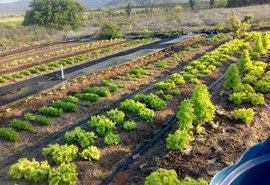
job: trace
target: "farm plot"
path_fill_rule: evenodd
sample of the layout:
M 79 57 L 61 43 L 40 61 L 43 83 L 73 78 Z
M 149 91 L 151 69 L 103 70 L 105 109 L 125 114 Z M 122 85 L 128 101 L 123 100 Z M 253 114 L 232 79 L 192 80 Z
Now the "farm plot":
M 159 82 L 152 86 L 153 87 L 147 90 L 144 95 L 138 95 L 129 100 L 125 100 L 112 110 L 104 113 L 105 115 L 92 116 L 89 120 L 87 124 L 95 134 L 99 136 L 95 144 L 101 149 L 101 161 L 92 163 L 76 160 L 76 164 L 79 166 L 78 169 L 89 169 L 90 165 L 92 170 L 85 172 L 79 176 L 82 184 L 88 179 L 95 184 L 100 181 L 112 171 L 104 166 L 111 166 L 121 163 L 120 158 L 123 159 L 123 155 L 127 156 L 134 150 L 147 138 L 151 138 L 156 130 L 158 130 L 170 116 L 172 116 L 177 108 L 177 101 L 171 101 L 180 98 L 187 97 L 193 87 L 197 83 L 205 81 L 208 84 L 214 81 L 226 70 L 226 65 L 222 65 L 233 55 L 243 48 L 243 41 L 235 40 L 215 50 L 191 65 L 193 68 L 189 66 L 185 67 L 183 71 L 170 76 L 167 80 Z M 123 122 L 123 114 L 126 119 L 123 128 L 119 127 L 114 131 L 119 131 L 120 136 L 124 139 L 121 145 L 108 147 L 103 144 L 103 140 L 106 145 L 115 144 L 119 143 L 119 135 L 110 133 L 116 125 L 115 115 L 122 118 Z M 87 88 L 83 94 L 77 94 L 76 98 L 87 98 L 94 99 L 98 96 L 94 96 L 94 95 L 98 89 L 92 88 Z M 124 78 L 139 78 L 144 75 L 146 70 L 136 68 L 138 69 L 130 71 Z M 129 134 L 122 129 L 131 130 L 136 126 L 136 121 L 139 129 Z M 204 60 L 213 56 L 217 57 L 215 61 L 208 61 L 208 63 L 204 63 Z M 58 151 L 59 146 L 55 145 L 51 145 L 47 150 L 53 149 L 51 147 Z M 167 63 L 157 62 L 157 67 L 163 66 Z M 110 81 L 103 81 L 103 84 L 110 84 Z M 57 102 L 55 106 L 60 106 L 61 102 Z M 123 112 L 115 110 L 115 108 L 122 109 Z M 63 168 L 68 167 L 64 164 L 59 167 Z M 201 74 L 194 73 L 194 68 Z M 205 66 L 213 66 L 206 70 Z M 63 138 L 59 138 L 61 143 L 63 143 Z M 102 90 L 102 94 L 109 94 Z M 78 150 L 74 148 L 71 150 L 75 151 Z M 99 126 L 104 124 L 104 128 Z M 83 174 L 91 174 L 89 175 L 83 176 Z M 179 90 L 180 85 L 183 89 Z M 103 136 L 106 135 L 104 139 L 100 136 Z M 183 97 L 178 95 L 182 93 Z M 228 47 L 231 49 L 229 53 Z M 50 152 L 46 155 L 51 155 Z M 153 102 L 149 100 L 156 100 Z M 99 167 L 104 167 L 103 169 Z
M 71 48 L 67 48 L 64 50 L 54 51 L 50 53 L 46 53 L 41 56 L 32 56 L 27 59 L 16 60 L 8 64 L 7 64 L 3 64 L 5 69 L 5 66 L 8 68 L 13 65 L 16 67 L 13 69 L 6 69 L 5 70 L 6 74 L 0 76 L 0 82 L 1 86 L 13 83 L 45 74 L 55 71 L 59 70 L 60 65 L 62 65 L 66 68 L 101 58 L 110 55 L 136 47 L 155 41 L 155 39 L 143 39 L 141 40 L 127 41 L 123 41 L 118 43 L 114 43 L 103 46 L 98 47 L 95 49 L 91 49 L 91 45 L 84 45 L 76 47 Z M 84 49 L 89 47 L 90 49 Z M 75 51 L 69 51 L 73 49 Z M 41 58 L 45 58 L 44 60 Z M 83 51 L 76 51 L 81 50 Z
M 215 124 L 211 126 L 211 124 L 206 124 L 204 132 L 198 132 L 198 127 L 189 129 L 189 134 L 193 133 L 192 143 L 182 138 L 182 142 L 175 144 L 176 148 L 172 148 L 169 141 L 173 134 L 164 137 L 153 147 L 148 151 L 122 174 L 127 180 L 125 184 L 139 184 L 150 183 L 153 178 L 163 174 L 170 174 L 182 181 L 187 177 L 191 177 L 195 179 L 203 178 L 209 182 L 216 173 L 222 169 L 238 161 L 245 150 L 257 143 L 269 138 L 269 108 L 270 98 L 269 100 L 270 85 L 268 77 L 269 73 L 269 33 L 264 33 L 262 38 L 261 33 L 252 33 L 253 41 L 250 42 L 251 47 L 247 46 L 240 56 L 235 59 L 236 64 L 231 64 L 227 71 L 225 78 L 218 84 L 210 90 L 212 97 L 212 101 L 216 108 L 216 114 L 213 120 Z M 183 125 L 188 122 L 185 112 L 187 106 L 182 101 L 177 116 L 179 120 L 173 128 L 173 130 L 178 130 L 175 134 L 183 129 Z M 174 170 L 176 173 L 172 172 L 156 171 L 161 168 Z M 145 178 L 155 170 L 151 177 Z M 199 184 L 208 184 L 201 181 Z

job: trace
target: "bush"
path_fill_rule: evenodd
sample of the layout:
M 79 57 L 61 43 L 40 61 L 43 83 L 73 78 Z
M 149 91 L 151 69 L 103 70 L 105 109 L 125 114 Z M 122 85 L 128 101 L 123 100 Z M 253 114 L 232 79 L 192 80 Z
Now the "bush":
M 118 125 L 124 121 L 125 116 L 124 112 L 120 111 L 116 109 L 113 109 L 107 112 L 107 114 L 108 118 L 113 121 L 116 125 Z
M 250 109 L 246 109 L 242 108 L 244 109 L 239 109 L 235 111 L 234 110 L 234 115 L 235 119 L 239 119 L 245 122 L 246 123 L 251 123 L 253 120 L 255 113 L 253 109 L 249 108 Z
M 51 170 L 49 174 L 49 185 L 76 185 L 77 183 L 78 175 L 76 171 L 76 167 L 74 164 L 66 163 L 68 164 L 62 163 L 64 164 L 60 164 L 60 165 L 58 168 L 54 169 Z
M 104 139 L 104 143 L 107 145 L 118 145 L 120 143 L 121 139 L 119 135 L 120 134 L 114 134 L 111 132 L 105 136 Z
M 124 33 L 121 29 L 121 28 L 116 25 L 116 24 L 109 22 L 107 23 L 106 23 L 102 26 L 100 31 L 98 35 L 98 38 L 102 39 L 106 39 L 108 40 L 113 39 L 122 38 L 124 37 Z
M 87 147 L 95 144 L 95 140 L 97 137 L 94 132 L 88 132 L 84 130 L 79 127 L 76 127 L 75 129 L 71 131 L 67 131 L 64 136 L 65 140 L 68 144 L 71 144 L 77 141 L 82 148 L 86 148 Z
M 15 141 L 19 139 L 19 137 L 18 133 L 11 128 L 0 128 L 0 138 L 2 138 L 9 141 Z
M 180 182 L 177 177 L 177 173 L 173 170 L 168 170 L 160 168 L 156 171 L 152 172 L 147 178 L 146 176 L 146 180 L 144 184 L 145 185 L 179 185 L 180 183 Z
M 76 29 L 82 26 L 83 24 L 83 15 L 84 7 L 79 3 L 74 0 L 45 0 L 47 1 L 41 0 L 33 0 L 30 5 L 31 9 L 26 12 L 23 23 L 25 25 L 35 25 L 42 26 L 55 29 L 62 29 L 66 26 L 70 26 L 74 29 Z
M 123 126 L 126 131 L 128 131 L 135 130 L 137 126 L 137 123 L 133 121 L 127 121 L 123 123 Z
M 186 130 L 178 130 L 173 134 L 169 134 L 167 138 L 166 139 L 166 145 L 168 149 L 183 151 L 185 148 L 189 146 L 190 142 L 194 140 L 193 136 L 189 134 L 190 133 Z
M 82 151 L 82 153 L 80 153 L 80 157 L 84 159 L 86 159 L 90 161 L 93 160 L 99 160 L 101 155 L 101 154 L 97 147 L 95 146 L 91 146 L 87 148 Z

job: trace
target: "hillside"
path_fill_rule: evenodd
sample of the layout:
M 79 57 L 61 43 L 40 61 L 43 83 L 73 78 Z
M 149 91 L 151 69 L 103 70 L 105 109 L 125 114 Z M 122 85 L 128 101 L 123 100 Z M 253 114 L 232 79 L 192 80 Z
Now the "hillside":
M 147 0 L 113 0 L 110 4 L 109 2 L 109 6 L 124 6 L 128 4 L 130 2 L 135 5 L 138 6 L 143 6 L 148 4 L 150 2 Z M 155 0 L 155 3 L 158 4 L 169 4 L 182 3 L 186 3 L 189 1 L 187 0 Z
M 23 13 L 28 9 L 29 3 L 33 0 L 18 0 L 17 2 L 9 3 L 0 3 L 0 15 L 21 14 L 25 14 Z M 111 0 L 77 0 L 80 2 L 87 8 L 97 8 L 102 7 L 106 5 L 111 2 L 113 1 Z

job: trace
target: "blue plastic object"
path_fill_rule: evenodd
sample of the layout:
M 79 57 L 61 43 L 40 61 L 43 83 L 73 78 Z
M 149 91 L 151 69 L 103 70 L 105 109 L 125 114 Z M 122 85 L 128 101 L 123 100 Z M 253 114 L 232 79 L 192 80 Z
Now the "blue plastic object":
M 211 181 L 210 185 L 270 185 L 270 140 L 267 140 L 252 147 L 245 152 L 238 163 L 235 164 L 224 169 L 217 174 L 215 176 Z

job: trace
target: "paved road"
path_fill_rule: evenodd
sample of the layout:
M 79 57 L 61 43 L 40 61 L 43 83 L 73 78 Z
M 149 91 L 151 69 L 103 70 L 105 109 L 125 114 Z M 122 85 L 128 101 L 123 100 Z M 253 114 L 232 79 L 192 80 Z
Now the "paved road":
M 46 92 L 61 86 L 63 82 L 67 82 L 73 79 L 111 68 L 120 65 L 130 62 L 138 58 L 140 58 L 162 50 L 174 44 L 185 41 L 186 40 L 197 36 L 199 35 L 187 35 L 182 37 L 171 39 L 165 39 L 152 43 L 115 54 L 100 59 L 75 66 L 68 68 L 64 70 L 65 76 L 64 80 L 55 77 L 61 76 L 60 71 L 55 72 L 44 75 L 34 78 L 27 80 L 22 81 L 17 83 L 2 87 L 0 87 L 0 106 L 9 105 L 7 104 L 13 103 L 43 92 Z

